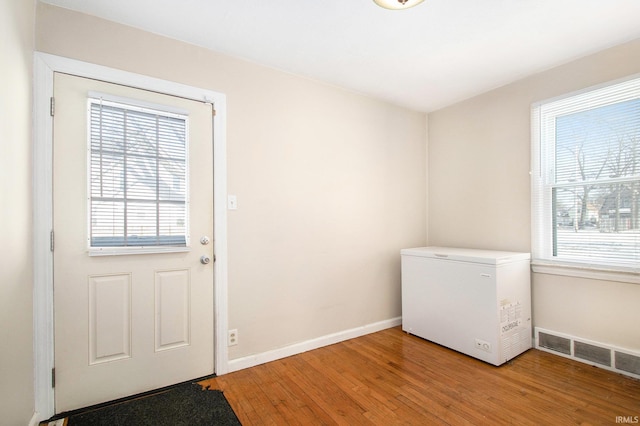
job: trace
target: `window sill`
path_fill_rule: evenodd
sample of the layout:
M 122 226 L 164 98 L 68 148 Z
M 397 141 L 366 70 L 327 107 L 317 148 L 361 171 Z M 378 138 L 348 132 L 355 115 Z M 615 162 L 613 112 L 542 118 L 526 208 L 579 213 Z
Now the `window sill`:
M 191 247 L 184 247 L 166 246 L 162 247 L 146 246 L 142 246 L 140 247 L 126 247 L 108 248 L 110 247 L 102 248 L 89 248 L 88 253 L 89 257 L 98 256 L 106 256 L 129 255 L 152 254 L 189 252 Z
M 532 271 L 536 273 L 565 276 L 598 280 L 611 281 L 635 284 L 640 284 L 640 270 L 637 268 L 607 266 L 585 265 L 569 263 L 563 263 L 534 259 L 532 262 Z

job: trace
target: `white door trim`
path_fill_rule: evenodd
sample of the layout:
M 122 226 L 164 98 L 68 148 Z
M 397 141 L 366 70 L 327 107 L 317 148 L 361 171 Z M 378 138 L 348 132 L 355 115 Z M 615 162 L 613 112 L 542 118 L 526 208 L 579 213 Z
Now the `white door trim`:
M 34 374 L 35 410 L 41 421 L 55 415 L 54 390 L 51 386 L 51 371 L 54 365 L 53 290 L 53 257 L 50 247 L 50 234 L 53 226 L 52 213 L 52 170 L 53 122 L 50 112 L 50 100 L 53 95 L 53 72 L 60 72 L 85 77 L 210 103 L 214 105 L 217 114 L 213 117 L 214 152 L 214 248 L 216 259 L 215 265 L 214 308 L 215 333 L 214 340 L 214 366 L 216 375 L 225 374 L 228 370 L 228 351 L 225 338 L 228 326 L 227 305 L 227 213 L 226 209 L 227 187 L 226 143 L 226 95 L 216 92 L 53 55 L 38 52 L 34 53 L 34 110 L 33 114 L 34 138 L 33 164 L 34 252 L 33 266 L 34 280 L 33 298 L 34 318 Z

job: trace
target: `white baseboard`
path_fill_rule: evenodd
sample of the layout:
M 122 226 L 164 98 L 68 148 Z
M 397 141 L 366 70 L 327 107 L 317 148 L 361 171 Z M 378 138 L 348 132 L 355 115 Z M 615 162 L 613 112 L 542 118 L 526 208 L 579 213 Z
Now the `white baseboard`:
M 28 426 L 38 426 L 40 422 L 40 417 L 38 412 L 34 412 L 28 424 Z
M 269 351 L 228 361 L 228 372 L 241 370 L 308 351 L 379 331 L 401 325 L 402 321 L 401 317 L 394 318 L 339 332 Z

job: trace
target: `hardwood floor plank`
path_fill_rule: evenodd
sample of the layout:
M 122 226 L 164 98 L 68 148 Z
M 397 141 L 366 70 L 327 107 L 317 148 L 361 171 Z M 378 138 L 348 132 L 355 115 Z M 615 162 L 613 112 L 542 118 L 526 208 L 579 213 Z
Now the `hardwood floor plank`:
M 342 345 L 343 349 L 339 352 L 333 352 L 334 358 L 339 359 L 351 371 L 361 377 L 363 385 L 381 395 L 380 399 L 385 399 L 392 406 L 402 407 L 401 414 L 405 414 L 405 418 L 417 414 L 414 413 L 416 406 L 407 406 L 406 402 L 403 406 L 396 403 L 399 401 L 405 402 L 410 401 L 413 389 L 417 389 L 416 394 L 421 395 L 427 391 L 427 386 L 418 380 L 413 379 L 399 370 L 397 375 L 392 371 L 393 375 L 380 375 L 385 365 L 379 365 L 378 362 L 370 362 L 370 358 L 364 357 L 355 350 L 349 348 L 350 345 Z M 426 418 L 431 418 L 434 422 L 437 417 L 429 412 L 421 411 Z M 327 352 L 336 351 L 339 345 L 334 345 L 327 348 Z M 425 398 L 419 397 L 412 400 L 417 404 Z M 403 396 L 406 394 L 410 397 L 398 400 L 398 396 Z M 431 408 L 434 409 L 440 408 L 431 403 Z
M 279 413 L 283 424 L 292 425 L 300 425 L 304 424 L 298 419 L 298 416 L 307 417 L 312 415 L 312 411 L 308 407 L 307 403 L 300 399 L 279 381 L 280 376 L 276 374 L 267 366 L 255 369 L 256 379 L 262 389 L 267 395 L 271 404 Z
M 324 352 L 313 351 L 301 355 L 316 371 L 321 372 L 328 379 L 341 388 L 350 391 L 349 394 L 352 400 L 361 407 L 369 407 L 363 414 L 366 418 L 373 422 L 382 422 L 386 419 L 397 417 L 394 411 L 398 407 L 392 404 L 389 408 L 388 399 L 381 395 L 369 386 L 354 376 L 344 371 L 336 364 L 337 357 L 326 357 Z
M 339 414 L 331 413 L 334 411 L 331 407 L 336 404 L 336 410 L 338 407 L 330 389 L 326 391 L 328 396 L 326 402 L 323 398 L 323 392 L 319 391 L 313 386 L 313 382 L 318 380 L 311 370 L 305 374 L 300 372 L 300 359 L 296 360 L 294 356 L 277 363 L 273 364 L 274 371 L 282 381 L 284 386 L 288 387 L 299 398 L 304 399 L 304 405 L 309 408 L 315 417 L 321 420 L 321 424 L 335 424 L 340 421 Z
M 576 424 L 587 425 L 616 424 L 616 416 L 640 416 L 640 381 L 625 376 L 533 349 L 499 367 L 494 366 L 405 333 L 397 327 L 212 379 L 206 383 L 223 391 L 243 425 L 426 425 L 504 425 Z
M 424 393 L 432 393 L 430 401 L 438 404 L 430 406 L 433 410 L 437 411 L 449 421 L 460 422 L 468 421 L 477 424 L 486 420 L 485 415 L 477 412 L 466 405 L 458 403 L 465 398 L 465 384 L 456 379 L 445 371 L 432 371 L 433 366 L 424 366 L 412 365 L 412 361 L 405 359 L 403 368 L 399 370 L 394 364 L 387 361 L 387 356 L 393 356 L 392 353 L 384 353 L 376 342 L 372 342 L 367 340 L 347 342 L 353 346 L 371 362 L 377 363 L 378 367 L 387 372 L 380 378 L 388 382 L 394 383 L 394 387 L 407 389 L 407 383 L 424 404 Z

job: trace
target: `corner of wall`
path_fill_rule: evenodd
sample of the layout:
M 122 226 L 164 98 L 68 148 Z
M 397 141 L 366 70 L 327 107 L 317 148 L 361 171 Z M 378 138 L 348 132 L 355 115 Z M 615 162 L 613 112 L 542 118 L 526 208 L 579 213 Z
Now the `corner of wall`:
M 425 213 L 426 211 L 425 220 L 425 245 L 428 246 L 429 244 L 429 207 L 430 209 L 429 200 L 429 114 L 425 112 L 425 182 L 426 182 L 425 186 L 426 190 L 425 199 Z
M 32 60 L 35 42 L 35 1 L 20 1 L 10 0 L 0 2 L 0 37 L 3 49 L 0 61 L 3 73 L 0 89 L 0 110 L 2 114 L 2 122 L 0 126 L 0 138 L 3 142 L 0 158 L 0 191 L 3 199 L 11 199 L 11 208 L 0 209 L 0 256 L 3 260 L 3 266 L 0 271 L 0 323 L 8 325 L 0 328 L 2 377 L 0 381 L 0 411 L 3 424 L 26 424 L 34 419 L 33 348 L 33 307 L 32 288 L 33 276 L 31 259 L 33 251 L 32 238 L 33 232 L 31 218 L 33 213 L 31 172 L 32 168 Z

